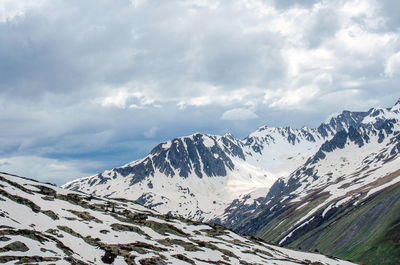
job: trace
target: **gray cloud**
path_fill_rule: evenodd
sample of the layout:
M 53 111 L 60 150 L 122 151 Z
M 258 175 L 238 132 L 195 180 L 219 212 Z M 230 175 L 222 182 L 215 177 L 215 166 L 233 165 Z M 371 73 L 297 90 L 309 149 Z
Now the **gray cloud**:
M 285 10 L 285 9 L 297 6 L 308 8 L 312 7 L 314 4 L 320 2 L 319 0 L 298 0 L 292 1 L 294 0 L 274 0 L 274 4 L 277 8 Z
M 128 162 L 146 154 L 158 142 L 199 131 L 220 134 L 230 132 L 242 138 L 259 126 L 266 124 L 273 126 L 315 126 L 331 113 L 347 109 L 365 110 L 371 106 L 391 106 L 400 95 L 398 91 L 399 76 L 395 58 L 400 49 L 397 5 L 389 2 L 363 1 L 273 1 L 250 0 L 245 4 L 232 1 L 105 1 L 49 1 L 43 0 L 34 5 L 28 1 L 20 1 L 0 15 L 0 120 L 3 126 L 0 132 L 0 158 L 8 159 L 7 169 L 40 177 L 47 170 L 56 176 L 56 182 L 93 173 Z M 28 172 L 29 157 L 42 166 L 34 172 Z M 239 119 L 244 110 L 252 110 L 246 117 L 251 119 Z M 243 110 L 236 113 L 231 110 Z

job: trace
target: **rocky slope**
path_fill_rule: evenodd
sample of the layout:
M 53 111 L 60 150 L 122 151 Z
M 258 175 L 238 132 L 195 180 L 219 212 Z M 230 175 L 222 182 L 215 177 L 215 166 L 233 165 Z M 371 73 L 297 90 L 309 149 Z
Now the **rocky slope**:
M 291 174 L 278 180 L 271 188 L 267 196 L 257 200 L 255 204 L 248 203 L 244 197 L 234 201 L 216 221 L 233 228 L 242 233 L 255 234 L 271 242 L 309 250 L 317 248 L 325 253 L 347 258 L 367 264 L 398 264 L 400 260 L 399 226 L 400 220 L 400 161 L 399 157 L 400 147 L 400 126 L 399 117 L 400 101 L 394 107 L 387 109 L 373 109 L 364 113 L 353 115 L 354 123 L 344 124 L 343 129 L 333 134 L 332 138 L 323 143 L 315 154 L 308 158 L 306 162 Z
M 290 250 L 265 243 L 261 241 L 240 236 L 220 226 L 200 223 L 158 214 L 142 206 L 127 200 L 118 200 L 104 199 L 78 192 L 69 191 L 47 184 L 28 179 L 10 175 L 5 173 L 0 173 L 0 263 L 11 264 L 155 264 L 352 264 L 349 262 L 327 257 L 322 255 Z

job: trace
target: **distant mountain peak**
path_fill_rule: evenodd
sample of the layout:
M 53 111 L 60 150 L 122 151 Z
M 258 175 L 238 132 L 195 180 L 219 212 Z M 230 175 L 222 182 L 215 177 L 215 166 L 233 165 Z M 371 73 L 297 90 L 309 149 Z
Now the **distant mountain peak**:
M 398 113 L 400 112 L 400 98 L 391 109 L 391 111 Z

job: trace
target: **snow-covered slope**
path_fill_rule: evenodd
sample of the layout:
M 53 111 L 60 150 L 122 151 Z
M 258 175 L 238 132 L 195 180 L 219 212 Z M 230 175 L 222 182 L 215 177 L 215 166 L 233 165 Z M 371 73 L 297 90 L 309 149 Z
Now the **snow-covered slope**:
M 289 127 L 283 128 L 278 128 L 263 126 L 245 138 L 243 147 L 247 163 L 263 168 L 267 171 L 268 174 L 276 177 L 287 176 L 300 165 L 304 163 L 310 155 L 314 153 L 323 142 L 326 139 L 315 129 L 310 129 L 305 127 L 301 129 L 293 129 Z
M 160 215 L 135 203 L 125 200 L 113 200 L 98 198 L 78 192 L 69 191 L 46 184 L 0 172 L 0 263 L 9 264 L 136 264 L 332 264 L 351 264 L 350 262 L 326 257 L 322 255 L 291 250 L 267 244 L 261 241 L 240 236 L 217 225 L 211 225 Z

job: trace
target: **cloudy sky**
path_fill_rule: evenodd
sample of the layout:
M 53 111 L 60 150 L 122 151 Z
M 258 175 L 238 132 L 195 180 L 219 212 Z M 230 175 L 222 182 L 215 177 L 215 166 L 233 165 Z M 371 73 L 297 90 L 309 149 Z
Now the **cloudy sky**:
M 330 115 L 343 110 L 366 110 L 375 106 L 390 107 L 400 96 L 400 2 L 393 0 L 321 0 L 246 0 L 241 1 L 223 0 L 152 0 L 0 0 L 0 170 L 61 184 L 72 179 L 85 176 L 135 160 L 146 154 L 159 142 L 196 132 L 219 134 L 230 132 L 241 139 L 261 125 L 298 127 L 316 126 Z

